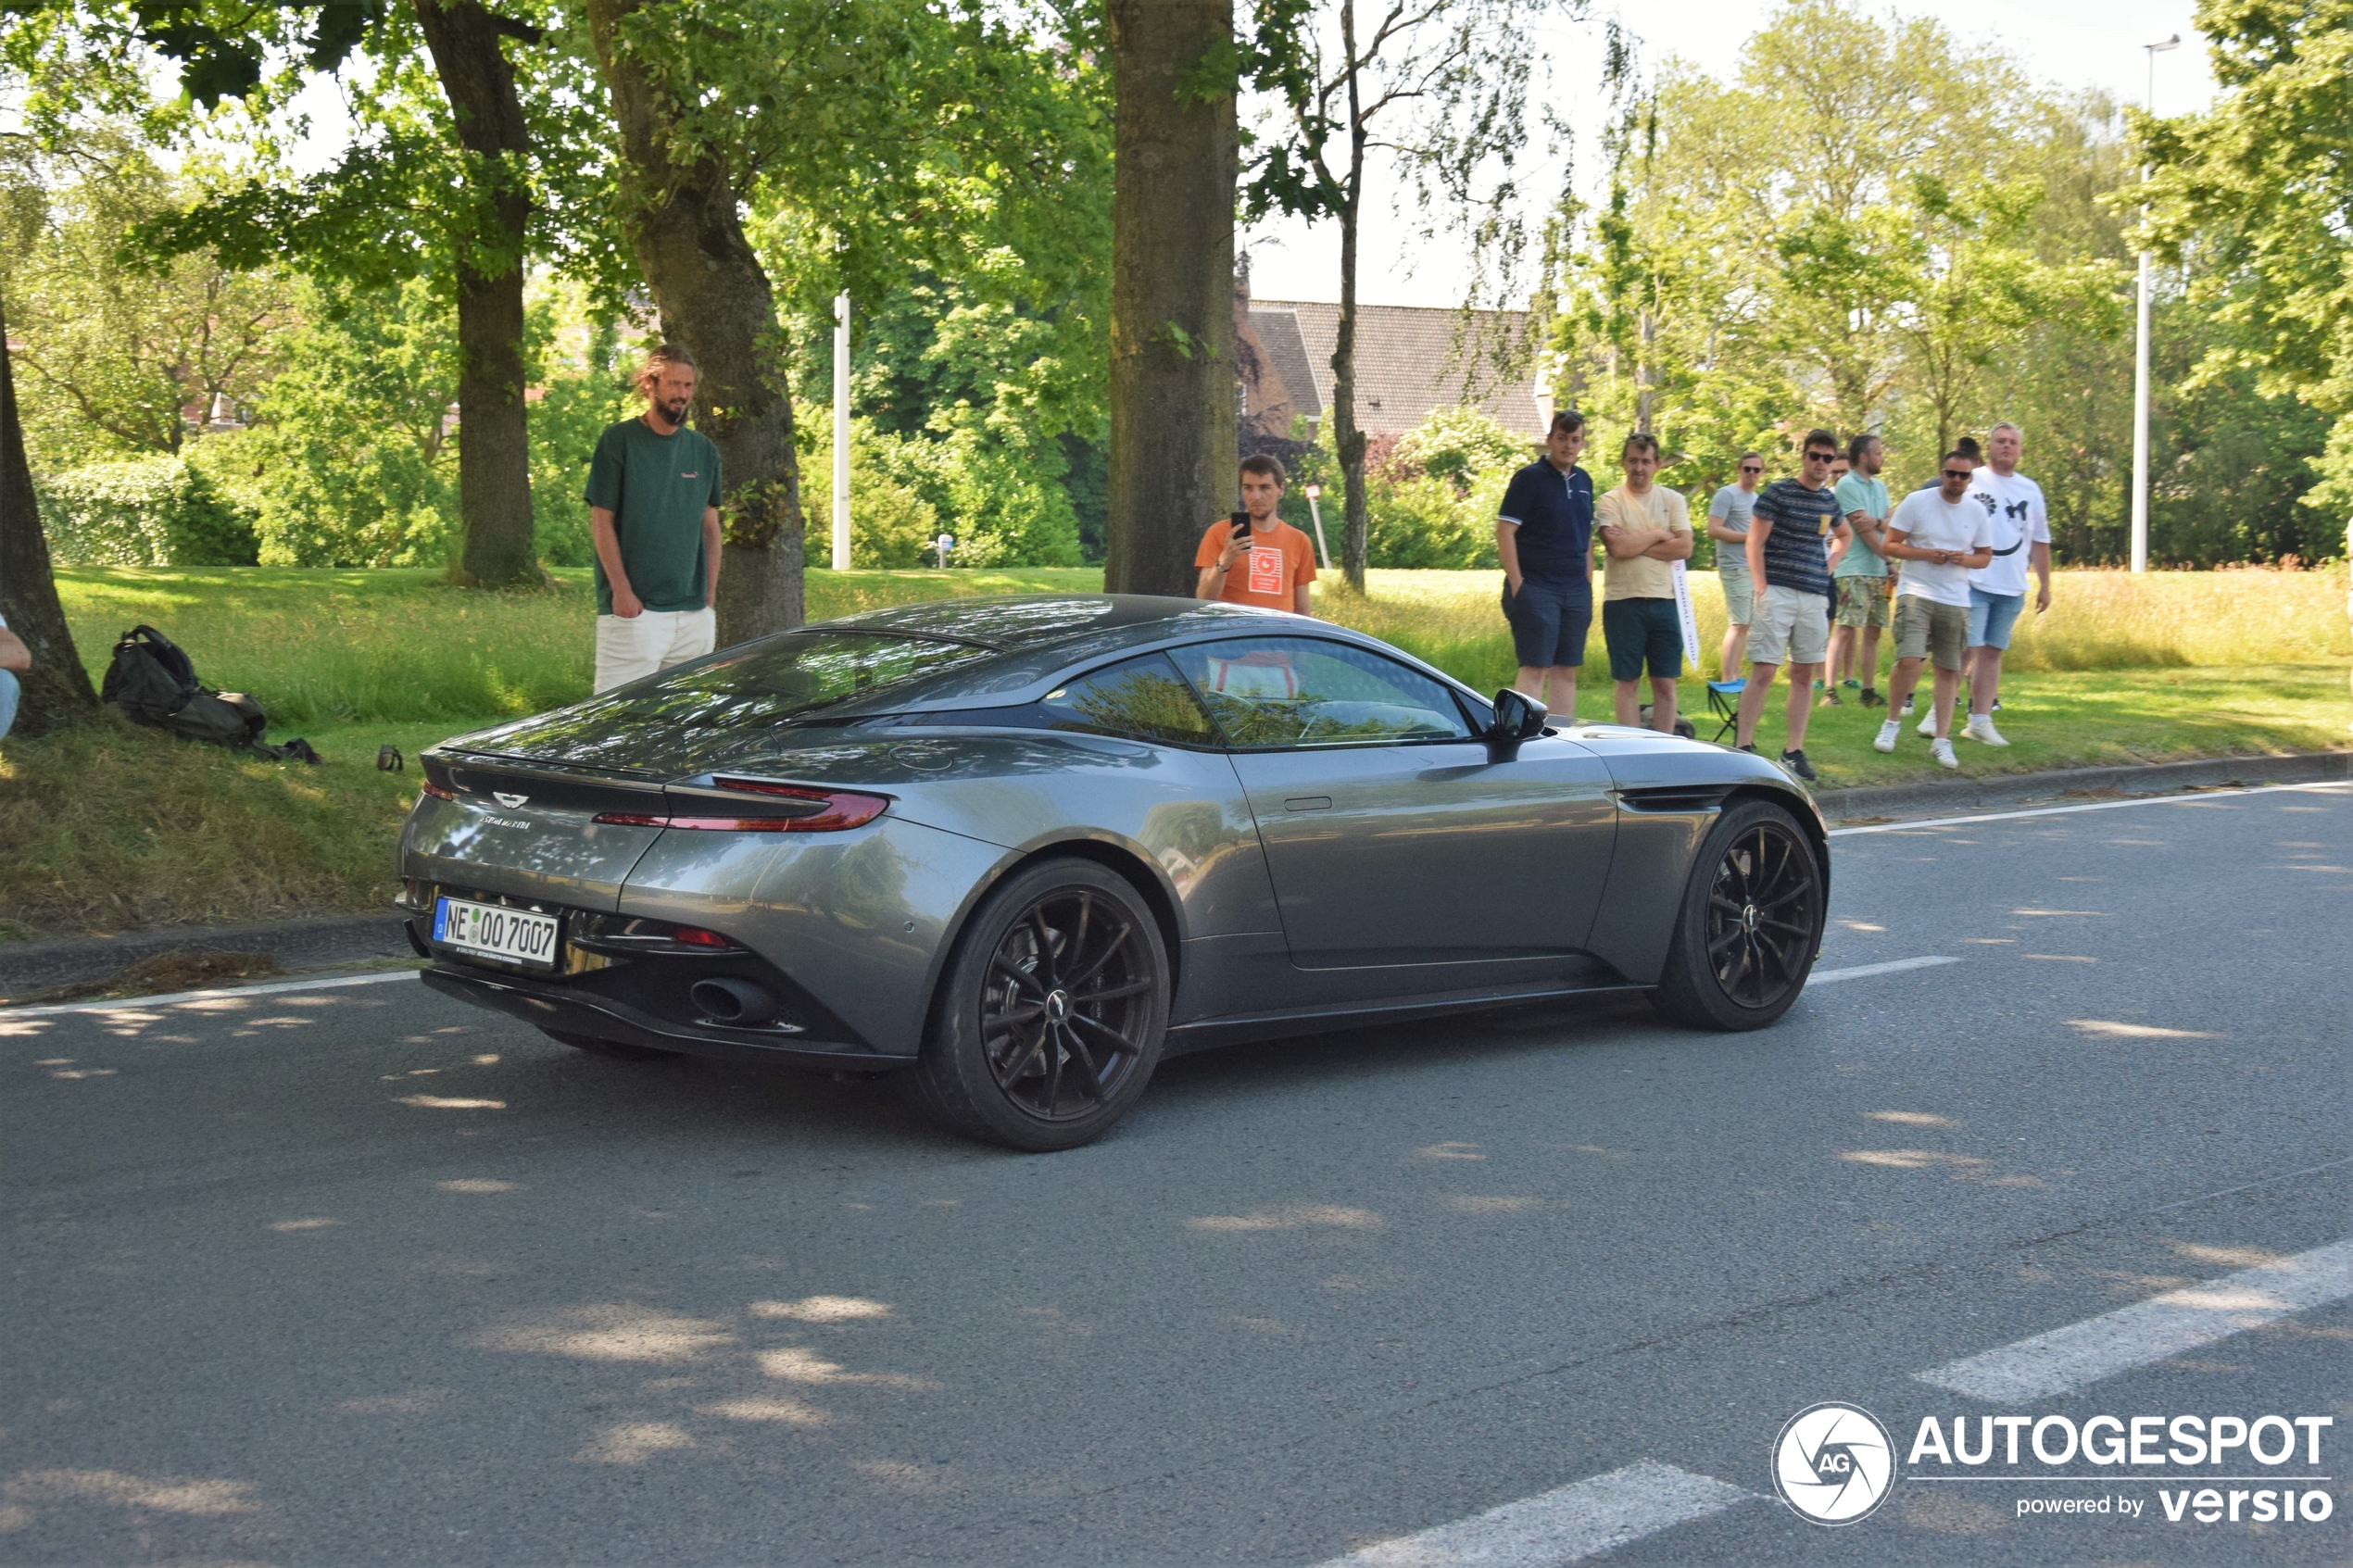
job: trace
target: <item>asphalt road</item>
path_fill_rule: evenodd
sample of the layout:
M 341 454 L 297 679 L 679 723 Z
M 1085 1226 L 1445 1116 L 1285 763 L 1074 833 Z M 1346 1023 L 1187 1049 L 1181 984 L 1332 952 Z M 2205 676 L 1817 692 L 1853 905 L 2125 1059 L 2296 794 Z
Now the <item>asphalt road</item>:
M 589 1058 L 407 982 L 0 1021 L 7 1348 L 0 1386 L 0 1562 L 1310 1565 L 1603 1476 L 1684 1476 L 1718 1500 L 1662 1528 L 1569 1492 L 1491 1562 L 1554 1562 L 1612 1538 L 1616 1563 L 2342 1563 L 2353 1555 L 2353 1298 L 2280 1314 L 2242 1280 L 2217 1311 L 2260 1325 L 2047 1396 L 1991 1402 L 1920 1381 L 1921 1372 L 2353 1237 L 2353 790 L 2271 792 L 1842 836 L 1827 972 L 1929 956 L 1960 961 L 1821 984 L 1775 1030 L 1724 1037 L 1664 1028 L 1638 1006 L 1550 1009 L 1221 1052 L 1171 1063 L 1122 1129 L 1090 1149 L 1018 1158 L 937 1135 L 881 1085 Z M 1922 1419 L 1990 1414 L 2333 1416 L 2313 1465 L 2022 1466 L 1906 1462 L 1876 1513 L 1839 1530 L 1809 1524 L 1774 1497 L 1772 1450 L 1784 1422 L 1825 1399 L 1871 1411 L 1907 1452 Z M 2325 1522 L 2168 1522 L 2155 1495 L 2182 1477 L 2324 1475 Z M 2059 1497 L 2142 1499 L 2142 1514 L 2019 1515 L 2020 1502 Z M 1365 1553 L 1365 1562 L 1466 1561 L 1439 1536 Z

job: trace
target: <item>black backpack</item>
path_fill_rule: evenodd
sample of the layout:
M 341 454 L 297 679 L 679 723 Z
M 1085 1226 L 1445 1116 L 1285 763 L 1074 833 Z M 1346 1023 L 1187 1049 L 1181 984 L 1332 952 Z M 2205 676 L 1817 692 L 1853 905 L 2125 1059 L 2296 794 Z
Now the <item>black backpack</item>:
M 201 684 L 185 652 L 150 626 L 141 625 L 125 633 L 117 644 L 103 684 L 102 697 L 136 722 L 194 739 L 214 743 L 277 761 L 290 756 L 315 764 L 321 759 L 307 741 L 297 738 L 279 746 L 262 742 L 268 717 L 258 702 L 244 693 L 220 693 Z

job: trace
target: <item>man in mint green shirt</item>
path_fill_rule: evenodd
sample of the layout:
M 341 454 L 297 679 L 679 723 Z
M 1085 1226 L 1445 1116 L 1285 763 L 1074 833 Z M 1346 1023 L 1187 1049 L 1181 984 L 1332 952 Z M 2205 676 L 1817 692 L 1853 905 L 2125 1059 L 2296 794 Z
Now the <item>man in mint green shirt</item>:
M 711 652 L 715 644 L 715 597 L 721 558 L 719 453 L 710 438 L 684 425 L 697 385 L 696 363 L 686 348 L 667 344 L 652 352 L 637 381 L 649 404 L 644 416 L 610 426 L 594 451 L 585 497 L 590 508 L 598 610 L 594 690 L 599 693 Z
M 1863 434 L 1853 437 L 1848 447 L 1849 471 L 1834 487 L 1839 514 L 1849 526 L 1849 537 L 1838 549 L 1831 571 L 1836 596 L 1826 704 L 1841 706 L 1840 686 L 1860 689 L 1859 703 L 1868 708 L 1885 704 L 1875 684 L 1881 632 L 1892 626 L 1892 576 L 1882 549 L 1890 509 L 1889 491 L 1879 476 L 1884 463 L 1884 447 L 1879 436 Z

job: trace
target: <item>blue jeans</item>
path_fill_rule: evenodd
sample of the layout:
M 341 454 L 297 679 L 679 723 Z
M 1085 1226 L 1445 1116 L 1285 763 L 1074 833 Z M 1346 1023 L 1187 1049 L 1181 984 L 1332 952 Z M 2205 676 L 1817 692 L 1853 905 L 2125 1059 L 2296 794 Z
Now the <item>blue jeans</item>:
M 1994 595 L 1972 585 L 1969 613 L 1968 646 L 1990 646 L 2006 651 L 2011 640 L 2012 629 L 2023 608 L 2026 595 Z
M 0 670 L 0 738 L 5 738 L 11 729 L 19 706 L 20 695 L 20 683 L 13 671 Z

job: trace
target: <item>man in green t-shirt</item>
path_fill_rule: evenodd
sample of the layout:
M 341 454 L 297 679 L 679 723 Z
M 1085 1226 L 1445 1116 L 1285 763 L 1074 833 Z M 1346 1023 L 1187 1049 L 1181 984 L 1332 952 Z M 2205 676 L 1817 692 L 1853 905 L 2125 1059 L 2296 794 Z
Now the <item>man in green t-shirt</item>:
M 1834 487 L 1838 511 L 1851 531 L 1831 568 L 1836 603 L 1831 643 L 1826 703 L 1838 707 L 1841 681 L 1849 690 L 1860 686 L 1859 702 L 1866 708 L 1884 705 L 1876 684 L 1881 632 L 1892 626 L 1892 577 L 1882 549 L 1890 508 L 1889 492 L 1879 475 L 1884 464 L 1884 447 L 1879 436 L 1860 433 L 1848 444 L 1849 471 Z
M 600 692 L 712 652 L 715 643 L 715 596 L 721 558 L 719 453 L 708 436 L 683 427 L 698 383 L 695 361 L 685 348 L 666 344 L 653 351 L 636 380 L 649 405 L 644 416 L 608 427 L 594 450 L 585 498 L 590 508 L 598 608 L 594 691 Z

